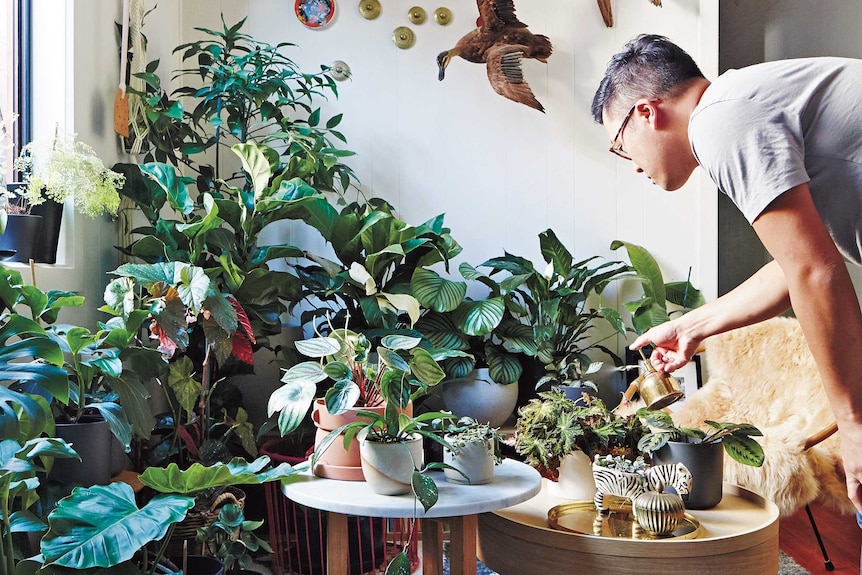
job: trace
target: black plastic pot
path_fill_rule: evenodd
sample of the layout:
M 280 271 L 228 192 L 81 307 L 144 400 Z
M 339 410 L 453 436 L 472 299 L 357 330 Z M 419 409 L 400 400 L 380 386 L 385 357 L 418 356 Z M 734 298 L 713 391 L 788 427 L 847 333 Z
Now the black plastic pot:
M 99 416 L 88 417 L 77 423 L 56 424 L 55 435 L 71 444 L 81 458 L 56 459 L 48 476 L 51 480 L 70 485 L 78 485 L 86 487 L 109 484 L 111 477 L 111 453 L 113 436 L 106 421 Z
M 56 263 L 58 246 L 64 206 L 56 201 L 50 199 L 39 205 L 32 207 L 31 214 L 43 216 L 42 227 L 36 249 L 34 258 L 36 262 L 52 264 Z
M 28 263 L 31 258 L 35 260 L 37 245 L 42 226 L 43 217 L 35 215 L 9 214 L 5 234 L 0 234 L 0 253 L 12 253 L 5 261 Z
M 654 453 L 654 464 L 671 464 L 679 462 L 683 463 L 692 474 L 692 490 L 685 504 L 687 509 L 708 509 L 717 505 L 722 499 L 723 466 L 724 448 L 721 442 L 702 444 L 670 441 L 663 447 Z

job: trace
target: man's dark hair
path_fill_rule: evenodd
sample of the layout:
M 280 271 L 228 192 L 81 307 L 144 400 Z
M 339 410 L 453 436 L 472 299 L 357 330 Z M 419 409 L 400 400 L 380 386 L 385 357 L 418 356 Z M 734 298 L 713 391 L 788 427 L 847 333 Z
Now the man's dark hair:
M 628 42 L 622 51 L 613 56 L 593 100 L 591 111 L 594 120 L 599 124 L 603 124 L 602 113 L 606 110 L 619 116 L 639 98 L 663 98 L 671 96 L 685 83 L 692 79 L 704 77 L 694 60 L 683 50 L 664 36 L 643 34 Z

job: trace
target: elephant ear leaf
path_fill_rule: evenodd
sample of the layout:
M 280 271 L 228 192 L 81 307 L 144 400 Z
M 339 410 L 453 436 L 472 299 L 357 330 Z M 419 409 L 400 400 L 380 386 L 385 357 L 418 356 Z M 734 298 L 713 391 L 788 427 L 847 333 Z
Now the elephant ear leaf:
M 41 549 L 45 564 L 80 569 L 99 567 L 107 568 L 131 559 L 135 552 L 148 543 L 163 538 L 171 524 L 182 520 L 194 503 L 194 498 L 175 495 L 161 495 L 154 498 L 142 509 L 138 509 L 132 488 L 126 484 L 118 482 L 104 486 L 74 489 L 71 495 L 61 500 L 48 517 L 49 530 L 42 540 Z

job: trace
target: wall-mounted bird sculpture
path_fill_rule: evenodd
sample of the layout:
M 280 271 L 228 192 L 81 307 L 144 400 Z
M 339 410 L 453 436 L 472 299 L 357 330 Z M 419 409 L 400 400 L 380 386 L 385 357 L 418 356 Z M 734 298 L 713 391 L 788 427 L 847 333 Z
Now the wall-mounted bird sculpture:
M 438 78 L 442 81 L 445 76 L 445 69 L 456 55 L 472 63 L 486 63 L 489 81 L 495 91 L 506 98 L 544 112 L 542 104 L 537 100 L 528 84 L 524 79 L 521 62 L 525 58 L 531 58 L 546 62 L 552 51 L 552 44 L 546 36 L 531 33 L 525 24 L 517 20 L 513 0 L 477 0 L 480 16 L 477 22 L 478 27 L 461 38 L 452 49 L 440 53 L 437 58 L 439 73 Z
M 614 23 L 614 19 L 611 4 L 611 0 L 597 0 L 598 5 L 603 19 L 607 27 L 613 27 Z M 648 0 L 655 6 L 662 7 L 662 0 Z

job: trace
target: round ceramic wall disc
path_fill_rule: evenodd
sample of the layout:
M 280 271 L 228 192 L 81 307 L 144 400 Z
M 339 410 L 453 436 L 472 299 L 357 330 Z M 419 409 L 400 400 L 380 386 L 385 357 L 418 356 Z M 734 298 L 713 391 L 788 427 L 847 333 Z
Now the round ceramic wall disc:
M 349 65 L 343 61 L 337 60 L 332 62 L 330 69 L 330 73 L 333 78 L 337 81 L 342 81 L 346 80 L 350 78 L 351 72 Z
M 415 6 L 410 8 L 408 12 L 408 18 L 412 24 L 418 25 L 424 23 L 426 19 L 426 12 L 421 6 Z
M 359 7 L 360 14 L 366 19 L 372 20 L 378 17 L 381 12 L 381 5 L 379 0 L 360 0 Z
M 405 49 L 412 47 L 415 41 L 415 36 L 412 30 L 404 25 L 395 29 L 393 33 L 393 41 L 398 48 Z
M 436 10 L 434 14 L 435 20 L 439 25 L 447 25 L 451 22 L 452 18 L 452 11 L 445 7 L 441 7 Z

